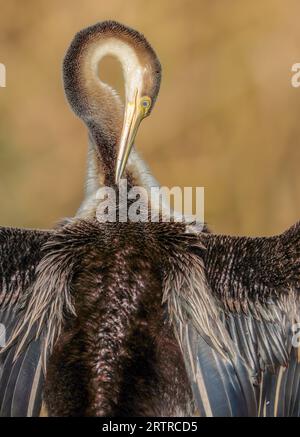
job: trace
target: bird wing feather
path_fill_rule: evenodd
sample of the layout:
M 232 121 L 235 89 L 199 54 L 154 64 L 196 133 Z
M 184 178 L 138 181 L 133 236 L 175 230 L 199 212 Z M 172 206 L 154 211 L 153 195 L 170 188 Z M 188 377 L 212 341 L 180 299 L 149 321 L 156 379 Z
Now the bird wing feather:
M 227 416 L 255 415 L 270 416 L 295 416 L 299 414 L 299 404 L 296 400 L 300 391 L 300 367 L 298 350 L 293 347 L 292 341 L 294 324 L 298 322 L 300 317 L 300 224 L 298 223 L 280 236 L 265 238 L 250 238 L 223 236 L 206 233 L 199 234 L 199 242 L 191 240 L 189 250 L 177 255 L 171 273 L 167 273 L 164 288 L 165 298 L 169 306 L 169 313 L 185 358 L 187 372 L 191 382 L 198 409 L 202 415 Z M 204 409 L 203 399 L 208 400 Z
M 42 257 L 42 247 L 51 235 L 50 231 L 31 230 L 1 227 L 0 232 L 0 320 L 2 336 L 2 341 L 0 346 L 4 346 L 4 339 L 8 340 L 22 317 L 30 294 L 30 289 L 36 278 L 36 269 Z M 38 416 L 40 411 L 43 376 L 41 365 L 41 339 L 29 341 L 19 355 L 15 357 L 17 343 L 13 343 L 8 349 L 0 348 L 0 416 Z

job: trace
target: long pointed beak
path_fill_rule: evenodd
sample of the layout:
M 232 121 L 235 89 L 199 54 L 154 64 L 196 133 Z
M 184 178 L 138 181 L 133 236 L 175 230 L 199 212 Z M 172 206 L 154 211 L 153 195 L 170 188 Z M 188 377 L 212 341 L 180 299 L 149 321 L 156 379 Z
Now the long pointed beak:
M 135 138 L 139 125 L 143 117 L 143 111 L 138 102 L 137 95 L 134 102 L 128 102 L 126 106 L 124 118 L 124 122 L 122 131 L 121 136 L 119 150 L 117 158 L 115 176 L 115 183 L 118 184 L 124 172 Z

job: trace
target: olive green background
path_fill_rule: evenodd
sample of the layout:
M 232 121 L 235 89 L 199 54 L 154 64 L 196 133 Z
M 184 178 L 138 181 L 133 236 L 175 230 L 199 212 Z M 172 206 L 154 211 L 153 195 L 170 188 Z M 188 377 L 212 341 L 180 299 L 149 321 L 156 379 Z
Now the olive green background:
M 105 19 L 118 20 L 144 33 L 157 52 L 163 67 L 163 77 L 160 95 L 152 115 L 141 126 L 136 145 L 161 183 L 168 186 L 205 186 L 205 218 L 215 232 L 256 235 L 279 233 L 300 218 L 300 88 L 291 87 L 291 66 L 300 60 L 300 1 L 265 1 L 167 0 L 88 0 L 84 1 L 72 0 L 16 0 L 0 1 L 0 61 L 7 67 L 7 87 L 0 90 L 0 224 L 30 227 L 50 227 L 60 218 L 74 213 L 82 198 L 87 137 L 85 128 L 70 110 L 65 100 L 61 78 L 61 64 L 63 56 L 75 32 L 86 26 Z M 108 60 L 102 71 L 105 78 L 122 89 L 120 68 L 116 63 Z

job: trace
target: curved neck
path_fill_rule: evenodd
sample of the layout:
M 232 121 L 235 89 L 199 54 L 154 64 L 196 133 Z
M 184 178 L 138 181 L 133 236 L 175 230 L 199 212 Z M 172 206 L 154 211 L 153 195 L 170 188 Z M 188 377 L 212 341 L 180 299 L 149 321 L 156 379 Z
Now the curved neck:
M 109 88 L 112 93 L 116 92 L 108 86 L 108 85 L 101 81 L 98 74 L 98 66 L 101 60 L 107 56 L 115 56 L 120 63 L 123 71 L 125 87 L 125 93 L 126 101 L 130 101 L 134 100 L 136 88 L 141 88 L 143 77 L 143 67 L 135 51 L 128 43 L 124 42 L 118 38 L 110 37 L 106 38 L 102 39 L 101 43 L 97 43 L 91 50 L 90 61 L 91 68 L 94 75 L 94 79 L 98 85 L 103 88 Z
M 64 60 L 64 81 L 66 94 L 73 110 L 86 124 L 90 133 L 90 141 L 97 153 L 97 158 L 101 172 L 104 176 L 105 185 L 114 185 L 113 179 L 119 143 L 123 125 L 124 109 L 120 98 L 114 89 L 99 79 L 98 69 L 99 63 L 107 55 L 115 56 L 120 62 L 122 67 L 125 81 L 125 91 L 126 101 L 130 100 L 136 91 L 136 87 L 141 85 L 142 77 L 142 66 L 135 51 L 128 43 L 110 35 L 100 33 L 83 41 L 77 38 L 71 46 Z

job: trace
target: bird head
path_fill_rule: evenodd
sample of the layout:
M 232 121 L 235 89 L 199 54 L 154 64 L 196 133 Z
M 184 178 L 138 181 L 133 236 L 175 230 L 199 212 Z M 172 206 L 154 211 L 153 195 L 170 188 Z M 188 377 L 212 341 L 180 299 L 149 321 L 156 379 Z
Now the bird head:
M 114 184 L 118 183 L 123 174 L 141 121 L 151 113 L 160 88 L 161 70 L 160 63 L 154 51 L 143 35 L 128 27 L 113 21 L 104 21 L 81 31 L 76 35 L 66 54 L 63 67 L 65 91 L 70 104 L 75 113 L 85 121 L 91 133 L 93 140 L 97 147 L 102 165 L 103 171 L 107 173 L 107 179 L 111 180 L 113 172 Z M 99 79 L 98 66 L 101 60 L 108 55 L 114 56 L 120 61 L 123 71 L 125 86 L 125 104 L 123 108 L 115 90 Z

